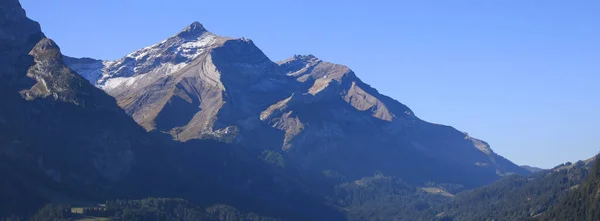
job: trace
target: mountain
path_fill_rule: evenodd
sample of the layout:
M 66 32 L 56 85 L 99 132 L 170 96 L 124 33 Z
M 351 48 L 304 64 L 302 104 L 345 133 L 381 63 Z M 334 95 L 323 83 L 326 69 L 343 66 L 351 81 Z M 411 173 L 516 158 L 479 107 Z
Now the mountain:
M 282 89 L 292 81 L 280 72 L 277 64 L 271 62 L 249 39 L 232 39 L 219 37 L 205 30 L 200 23 L 194 23 L 176 35 L 158 44 L 136 51 L 117 61 L 97 61 L 93 62 L 88 59 L 79 59 L 65 58 L 66 64 L 117 99 L 120 106 L 140 124 L 150 131 L 154 129 L 170 133 L 177 139 L 182 141 L 209 136 L 226 136 L 235 129 L 229 126 L 236 122 L 258 115 L 264 106 L 270 105 L 269 101 L 283 99 L 285 94 L 270 99 L 272 89 Z M 236 90 L 226 90 L 226 86 L 232 85 Z
M 114 99 L 92 85 L 64 65 L 59 47 L 42 33 L 38 24 L 28 19 L 16 0 L 2 1 L 1 46 L 1 81 L 0 92 L 3 104 L 0 108 L 0 133 L 1 155 L 11 162 L 22 167 L 22 169 L 39 171 L 64 185 L 80 185 L 82 180 L 97 183 L 113 183 L 118 181 L 129 173 L 137 160 L 133 150 L 138 146 L 142 146 L 149 139 L 144 130 L 129 120 L 116 103 Z
M 14 0 L 5 0 L 0 3 L 0 75 L 0 95 L 2 102 L 0 110 L 0 165 L 3 177 L 9 178 L 6 185 L 23 190 L 18 192 L 11 192 L 10 188 L 6 189 L 7 200 L 16 199 L 11 205 L 20 208 L 19 202 L 27 201 L 19 198 L 36 198 L 35 202 L 45 202 L 48 198 L 69 197 L 55 192 L 67 189 L 80 195 L 104 193 L 105 188 L 122 180 L 138 165 L 142 164 L 144 152 L 153 151 L 155 140 L 151 137 L 117 106 L 115 99 L 96 88 L 64 65 L 59 47 L 41 32 L 39 24 L 27 18 L 18 1 Z
M 343 215 L 301 184 L 302 179 L 271 170 L 271 166 L 255 156 L 260 154 L 233 144 L 196 140 L 185 143 L 173 142 L 170 137 L 160 133 L 148 132 L 123 111 L 115 99 L 91 84 L 72 69 L 68 68 L 58 45 L 43 34 L 38 23 L 28 19 L 18 0 L 2 0 L 0 4 L 0 157 L 0 218 L 9 215 L 27 216 L 46 203 L 63 203 L 73 205 L 89 205 L 120 198 L 137 199 L 148 197 L 185 197 L 189 202 L 208 208 L 215 204 L 228 204 L 226 209 L 215 209 L 221 218 L 240 214 L 257 213 L 288 220 L 343 220 Z
M 513 173 L 524 174 L 529 172 L 492 151 L 489 145 L 449 126 L 434 124 L 421 120 L 406 106 L 382 94 L 362 81 L 348 67 L 323 61 L 311 55 L 298 55 L 278 63 L 272 62 L 250 39 L 221 37 L 209 32 L 200 23 L 195 22 L 177 34 L 157 44 L 141 49 L 115 61 L 106 61 L 65 57 L 65 64 L 117 99 L 119 105 L 146 130 L 167 133 L 180 142 L 207 138 L 238 143 L 254 149 L 271 151 L 283 155 L 296 167 L 321 173 L 333 174 L 347 181 L 356 180 L 373 175 L 378 171 L 417 184 L 433 181 L 437 183 L 455 183 L 473 187 L 493 182 L 502 176 Z
M 197 22 L 163 42 L 140 50 L 114 62 L 63 56 L 57 44 L 42 33 L 39 24 L 29 19 L 17 0 L 2 0 L 0 6 L 0 154 L 0 218 L 10 215 L 29 216 L 31 220 L 73 220 L 87 217 L 70 211 L 75 206 L 87 215 L 114 220 L 357 220 L 597 220 L 599 212 L 598 200 L 600 163 L 593 158 L 526 175 L 530 167 L 520 167 L 494 153 L 487 144 L 451 127 L 429 123 L 420 119 L 406 106 L 382 94 L 362 81 L 348 67 L 323 61 L 311 55 L 298 55 L 281 62 L 272 62 L 251 40 L 220 37 L 209 32 Z
M 524 165 L 520 166 L 520 167 L 532 173 L 534 173 L 539 172 L 544 170 L 544 169 L 536 167 L 525 165 Z

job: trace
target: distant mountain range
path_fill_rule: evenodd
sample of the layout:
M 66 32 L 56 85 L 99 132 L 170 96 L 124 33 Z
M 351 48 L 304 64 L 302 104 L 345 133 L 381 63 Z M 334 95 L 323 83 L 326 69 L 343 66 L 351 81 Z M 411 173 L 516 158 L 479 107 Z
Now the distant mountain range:
M 197 21 L 179 33 L 157 44 L 135 51 L 116 61 L 105 61 L 86 58 L 81 59 L 65 57 L 65 63 L 92 83 L 116 98 L 122 108 L 147 130 L 165 132 L 181 142 L 209 138 L 241 144 L 251 148 L 276 152 L 301 168 L 331 174 L 345 180 L 354 180 L 373 175 L 378 171 L 418 184 L 430 181 L 445 183 L 456 183 L 471 187 L 490 183 L 507 174 L 525 174 L 529 172 L 493 152 L 489 145 L 451 127 L 429 123 L 418 118 L 411 109 L 367 85 L 348 67 L 323 61 L 311 55 L 297 55 L 277 63 L 270 60 L 251 40 L 222 37 L 209 32 Z

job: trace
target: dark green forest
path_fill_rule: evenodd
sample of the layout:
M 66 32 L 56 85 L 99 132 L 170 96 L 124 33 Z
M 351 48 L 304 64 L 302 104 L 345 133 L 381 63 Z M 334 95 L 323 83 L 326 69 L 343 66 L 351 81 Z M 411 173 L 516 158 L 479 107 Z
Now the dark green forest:
M 321 201 L 327 202 L 346 216 L 345 220 L 356 221 L 367 220 L 371 221 L 436 220 L 444 221 L 475 220 L 574 220 L 568 217 L 577 217 L 577 220 L 599 220 L 599 211 L 598 194 L 600 179 L 600 164 L 594 163 L 588 176 L 589 164 L 582 161 L 572 164 L 567 164 L 527 176 L 515 175 L 508 176 L 488 186 L 459 192 L 462 188 L 456 185 L 430 183 L 426 184 L 449 194 L 444 195 L 425 191 L 423 188 L 408 184 L 397 178 L 380 174 L 358 180 L 337 185 L 331 192 L 327 192 Z M 255 213 L 256 209 L 247 205 L 241 210 L 230 205 L 218 204 L 201 206 L 201 201 L 192 202 L 175 198 L 148 198 L 140 200 L 109 200 L 101 206 L 83 207 L 81 213 L 72 213 L 70 204 L 47 204 L 32 215 L 23 217 L 7 216 L 3 220 L 76 220 L 85 217 L 103 217 L 112 220 L 212 220 L 226 221 L 245 220 L 290 220 L 278 214 L 274 218 Z
M 72 212 L 72 206 L 65 204 L 48 204 L 41 208 L 29 218 L 25 219 L 18 217 L 8 217 L 1 221 L 63 221 L 85 219 L 93 220 L 128 221 L 229 221 L 274 221 L 278 219 L 264 217 L 251 213 L 244 213 L 232 207 L 224 205 L 216 205 L 205 208 L 198 207 L 182 199 L 158 198 L 148 198 L 141 200 L 122 200 L 108 201 L 105 205 L 94 207 L 83 207 L 77 212 Z
M 549 221 L 570 220 L 593 221 L 600 220 L 600 160 L 594 164 L 594 165 L 585 181 L 580 185 L 574 188 L 566 197 L 562 199 L 547 213 L 542 215 L 539 220 Z
M 582 182 L 587 173 L 587 168 L 583 162 L 579 162 L 573 165 L 565 166 L 566 168 L 543 171 L 529 176 L 508 176 L 501 180 L 490 185 L 472 190 L 465 191 L 457 195 L 451 204 L 445 205 L 445 214 L 457 220 L 523 220 L 543 213 L 551 207 L 560 199 L 568 195 L 571 188 Z

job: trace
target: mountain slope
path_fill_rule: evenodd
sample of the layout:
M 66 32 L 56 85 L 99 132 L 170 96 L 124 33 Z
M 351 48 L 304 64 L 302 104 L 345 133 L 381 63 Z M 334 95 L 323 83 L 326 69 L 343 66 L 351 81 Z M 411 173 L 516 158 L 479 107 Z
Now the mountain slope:
M 303 164 L 314 163 L 328 163 L 320 166 L 346 175 L 351 179 L 355 179 L 378 170 L 410 181 L 419 182 L 429 181 L 457 183 L 473 186 L 479 185 L 496 179 L 496 175 L 522 171 L 510 162 L 495 154 L 485 142 L 473 138 L 450 127 L 428 123 L 420 119 L 406 106 L 384 95 L 363 82 L 347 67 L 322 61 L 312 56 L 296 56 L 280 63 L 290 77 L 294 78 L 305 87 L 302 90 L 279 102 L 262 112 L 260 117 L 262 121 L 285 132 L 284 149 L 288 147 L 291 154 L 304 155 L 311 155 L 310 162 L 304 160 Z M 464 179 L 470 175 L 482 178 L 477 181 Z M 359 168 L 353 165 L 360 161 Z M 332 159 L 331 155 L 340 156 Z M 297 120 L 302 124 L 294 124 Z M 414 165 L 419 171 L 413 170 Z
M 120 181 L 131 172 L 140 158 L 134 152 L 136 147 L 149 145 L 142 145 L 148 138 L 145 131 L 130 120 L 116 104 L 114 99 L 92 85 L 64 65 L 58 46 L 41 32 L 39 24 L 27 18 L 18 1 L 14 0 L 8 0 L 0 2 L 0 77 L 0 95 L 2 102 L 0 109 L 0 171 L 8 187 L 1 192 L 3 200 L 11 201 L 7 207 L 0 208 L 0 213 L 25 213 L 50 199 L 69 198 L 75 195 L 83 196 L 104 194 L 106 189 Z
M 575 188 L 584 181 L 589 169 L 593 164 L 588 161 L 580 161 L 573 164 L 558 166 L 550 170 L 546 170 L 532 174 L 528 176 L 509 176 L 487 186 L 466 191 L 457 194 L 452 203 L 446 206 L 444 214 L 457 220 L 526 220 L 540 215 L 550 210 L 562 198 L 566 196 Z
M 128 117 L 116 103 L 115 99 L 95 87 L 64 65 L 60 48 L 43 34 L 38 23 L 27 18 L 24 11 L 17 0 L 7 0 L 0 3 L 0 78 L 0 96 L 2 100 L 0 107 L 0 165 L 9 185 L 24 190 L 19 192 L 2 192 L 17 198 L 37 198 L 33 201 L 23 200 L 21 207 L 30 209 L 40 203 L 56 200 L 64 200 L 76 198 L 94 198 L 100 196 L 110 197 L 116 193 L 111 190 L 122 182 L 137 168 L 146 166 L 148 157 L 156 153 L 165 156 L 165 163 L 169 158 L 160 153 L 160 142 L 158 138 L 151 136 Z
M 595 160 L 587 178 L 582 184 L 574 188 L 574 190 L 570 191 L 568 196 L 562 200 L 559 201 L 549 212 L 542 215 L 538 220 L 546 220 L 550 221 L 565 220 L 600 220 L 600 161 Z
M 93 86 L 63 64 L 59 47 L 51 40 L 46 38 L 41 32 L 38 24 L 26 18 L 18 2 L 10 0 L 2 2 L 2 11 L 11 13 L 2 13 L 2 47 L 11 50 L 3 50 L 1 55 L 2 65 L 0 94 L 3 99 L 3 104 L 0 108 L 1 155 L 31 170 L 41 170 L 48 174 L 52 174 L 53 179 L 65 185 L 71 182 L 81 184 L 81 180 L 102 183 L 110 183 L 118 181 L 130 171 L 135 161 L 133 150 L 136 145 L 144 142 L 146 133 L 138 126 L 130 123 L 127 117 L 116 104 L 114 99 Z
M 363 82 L 346 66 L 325 62 L 313 56 L 296 56 L 278 63 L 273 62 L 249 40 L 220 37 L 209 32 L 200 24 L 195 22 L 181 32 L 159 43 L 134 52 L 116 61 L 105 61 L 65 57 L 66 64 L 117 99 L 120 106 L 144 128 L 171 134 L 173 138 L 184 142 L 194 139 L 212 138 L 238 143 L 261 150 L 276 151 L 288 157 L 298 167 L 316 171 L 332 171 L 351 181 L 372 175 L 377 171 L 402 178 L 416 184 L 432 181 L 440 183 L 457 183 L 472 187 L 489 183 L 506 174 L 529 172 L 493 152 L 487 144 L 451 127 L 429 123 L 420 119 L 406 106 L 384 95 Z

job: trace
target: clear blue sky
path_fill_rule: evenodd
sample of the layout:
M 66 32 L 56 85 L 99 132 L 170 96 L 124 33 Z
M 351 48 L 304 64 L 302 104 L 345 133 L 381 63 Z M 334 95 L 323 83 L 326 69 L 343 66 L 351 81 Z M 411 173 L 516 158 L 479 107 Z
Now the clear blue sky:
M 251 38 L 273 61 L 282 60 L 295 54 L 313 54 L 324 60 L 347 65 L 362 79 L 384 93 L 411 107 L 419 117 L 428 121 L 450 125 L 490 143 L 495 151 L 518 164 L 528 164 L 547 168 L 565 162 L 588 158 L 600 152 L 600 1 L 533 0 L 379 1 L 334 1 L 290 1 L 106 0 L 20 0 L 30 17 L 42 23 L 43 32 L 58 42 L 66 55 L 113 59 L 121 57 L 137 49 L 156 43 L 177 32 L 194 21 L 200 21 L 211 32 L 225 36 Z

